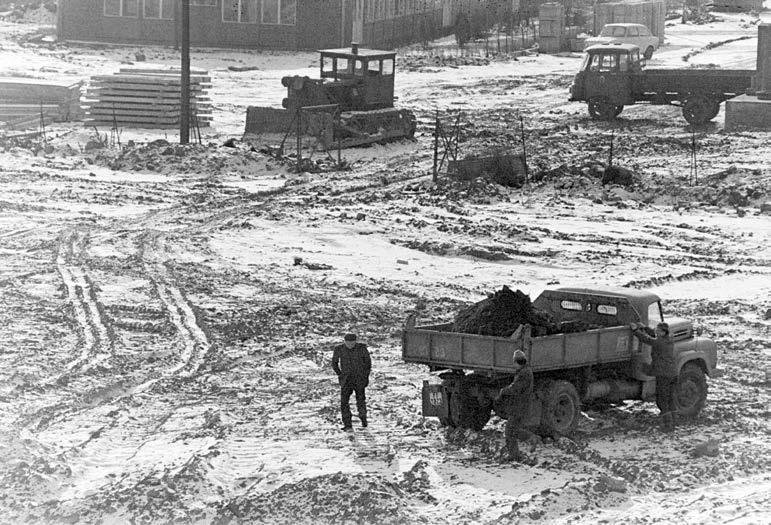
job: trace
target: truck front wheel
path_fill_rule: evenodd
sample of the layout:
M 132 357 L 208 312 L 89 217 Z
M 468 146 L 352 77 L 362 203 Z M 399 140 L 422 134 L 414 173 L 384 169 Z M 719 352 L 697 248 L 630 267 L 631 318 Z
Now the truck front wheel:
M 576 389 L 572 383 L 562 380 L 557 381 L 551 381 L 542 388 L 542 405 L 541 426 L 544 433 L 552 435 L 556 437 L 571 434 L 577 426 L 580 415 L 580 400 Z
M 694 417 L 702 410 L 706 402 L 708 388 L 704 372 L 699 365 L 693 362 L 689 362 L 684 365 L 680 372 L 674 394 L 674 405 L 678 414 L 687 417 Z
M 696 126 L 705 124 L 711 120 L 719 111 L 719 101 L 718 103 L 705 96 L 697 95 L 688 98 L 682 106 L 682 112 L 683 116 L 689 124 Z M 717 105 L 717 111 L 715 111 L 715 105 Z
M 653 46 L 648 46 L 645 51 L 643 56 L 646 60 L 650 60 L 652 58 L 654 51 L 654 50 Z
M 620 114 L 623 110 L 624 105 L 615 105 L 603 97 L 593 97 L 588 102 L 588 111 L 591 117 L 596 120 L 601 120 L 608 121 L 612 120 Z

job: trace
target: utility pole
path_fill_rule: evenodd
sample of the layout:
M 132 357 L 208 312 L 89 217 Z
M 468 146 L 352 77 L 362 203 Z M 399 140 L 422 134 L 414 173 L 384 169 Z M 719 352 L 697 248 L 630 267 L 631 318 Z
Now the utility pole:
M 190 7 L 189 0 L 181 0 L 182 47 L 181 54 L 181 94 L 180 135 L 180 144 L 188 144 L 190 133 L 190 28 L 189 18 L 190 12 Z

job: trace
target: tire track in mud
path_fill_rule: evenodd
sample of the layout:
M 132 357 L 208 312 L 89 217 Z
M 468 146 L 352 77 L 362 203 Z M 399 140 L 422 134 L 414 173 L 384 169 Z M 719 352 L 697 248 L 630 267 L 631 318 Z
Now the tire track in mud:
M 158 295 L 181 339 L 182 349 L 179 363 L 165 372 L 164 377 L 176 375 L 182 377 L 190 377 L 198 371 L 205 357 L 212 349 L 212 345 L 207 335 L 198 323 L 197 317 L 191 304 L 177 285 L 174 278 L 166 265 L 167 257 L 162 234 L 158 232 L 149 232 L 140 242 L 140 249 L 145 271 L 153 284 Z
M 96 296 L 92 282 L 83 268 L 74 263 L 77 249 L 78 255 L 85 251 L 85 245 L 88 239 L 88 235 L 76 230 L 64 231 L 60 239 L 56 259 L 57 270 L 66 289 L 68 299 L 74 310 L 76 320 L 81 330 L 84 343 L 79 356 L 65 365 L 67 373 L 79 368 L 84 371 L 96 365 L 101 365 L 113 355 L 113 339 L 105 321 L 105 317 Z

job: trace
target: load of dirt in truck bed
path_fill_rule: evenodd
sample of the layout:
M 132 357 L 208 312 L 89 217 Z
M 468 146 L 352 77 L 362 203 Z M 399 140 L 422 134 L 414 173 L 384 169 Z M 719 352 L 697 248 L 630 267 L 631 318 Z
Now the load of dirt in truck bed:
M 533 307 L 528 295 L 519 290 L 511 291 L 509 287 L 504 285 L 501 290 L 497 291 L 486 299 L 473 304 L 458 313 L 455 318 L 452 331 L 472 334 L 508 337 L 514 333 L 520 325 L 528 323 L 531 327 L 531 335 L 538 336 L 585 331 L 599 327 L 580 320 L 574 320 L 557 323 L 550 313 Z
M 560 330 L 549 313 L 534 308 L 528 295 L 519 290 L 511 291 L 509 287 L 504 285 L 501 290 L 497 291 L 489 297 L 471 305 L 457 314 L 453 324 L 453 331 L 465 333 L 508 337 L 514 333 L 521 324 L 529 324 L 532 328 L 532 335 L 538 336 L 556 333 Z

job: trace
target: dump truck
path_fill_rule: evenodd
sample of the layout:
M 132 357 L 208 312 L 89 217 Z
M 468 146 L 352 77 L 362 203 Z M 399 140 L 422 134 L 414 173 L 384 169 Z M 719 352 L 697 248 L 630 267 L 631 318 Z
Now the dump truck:
M 361 48 L 355 43 L 349 48 L 320 50 L 320 78 L 315 79 L 305 76 L 287 76 L 282 78 L 282 85 L 287 88 L 287 97 L 282 100 L 283 109 L 248 106 L 244 139 L 249 140 L 256 135 L 273 132 L 283 133 L 296 132 L 317 138 L 317 149 L 324 150 L 352 147 L 413 137 L 416 129 L 416 119 L 411 110 L 394 108 L 394 95 L 396 52 Z
M 623 111 L 624 106 L 643 102 L 658 105 L 679 105 L 686 121 L 692 125 L 702 125 L 711 120 L 719 113 L 721 103 L 729 98 L 746 93 L 752 86 L 752 79 L 756 72 L 752 70 L 718 69 L 646 69 L 638 46 L 631 44 L 612 43 L 594 45 L 586 48 L 584 58 L 571 86 L 569 101 L 582 101 L 587 103 L 589 115 L 595 120 L 613 120 Z
M 650 347 L 639 342 L 632 332 L 630 323 L 641 323 L 651 328 L 665 320 L 660 298 L 651 292 L 636 289 L 610 287 L 606 288 L 561 288 L 543 291 L 533 302 L 533 307 L 548 312 L 557 323 L 582 323 L 599 328 L 573 333 L 532 336 L 529 325 L 521 325 L 510 338 L 452 332 L 453 323 L 416 326 L 414 316 L 409 317 L 403 331 L 402 354 L 403 361 L 428 365 L 430 370 L 438 372 L 440 382 L 425 380 L 422 389 L 422 410 L 425 417 L 438 417 L 442 425 L 481 430 L 494 413 L 505 420 L 507 411 L 494 401 L 501 388 L 510 383 L 516 371 L 513 360 L 514 351 L 523 350 L 534 373 L 534 389 L 528 414 L 522 415 L 526 425 L 542 435 L 569 435 L 578 424 L 582 403 L 614 403 L 626 400 L 662 401 L 656 399 L 655 377 L 647 375 L 651 360 Z M 687 319 L 667 318 L 674 344 L 678 382 L 673 394 L 674 405 L 681 416 L 694 417 L 704 407 L 707 395 L 707 377 L 718 377 L 716 344 L 711 339 L 695 336 L 693 323 Z

